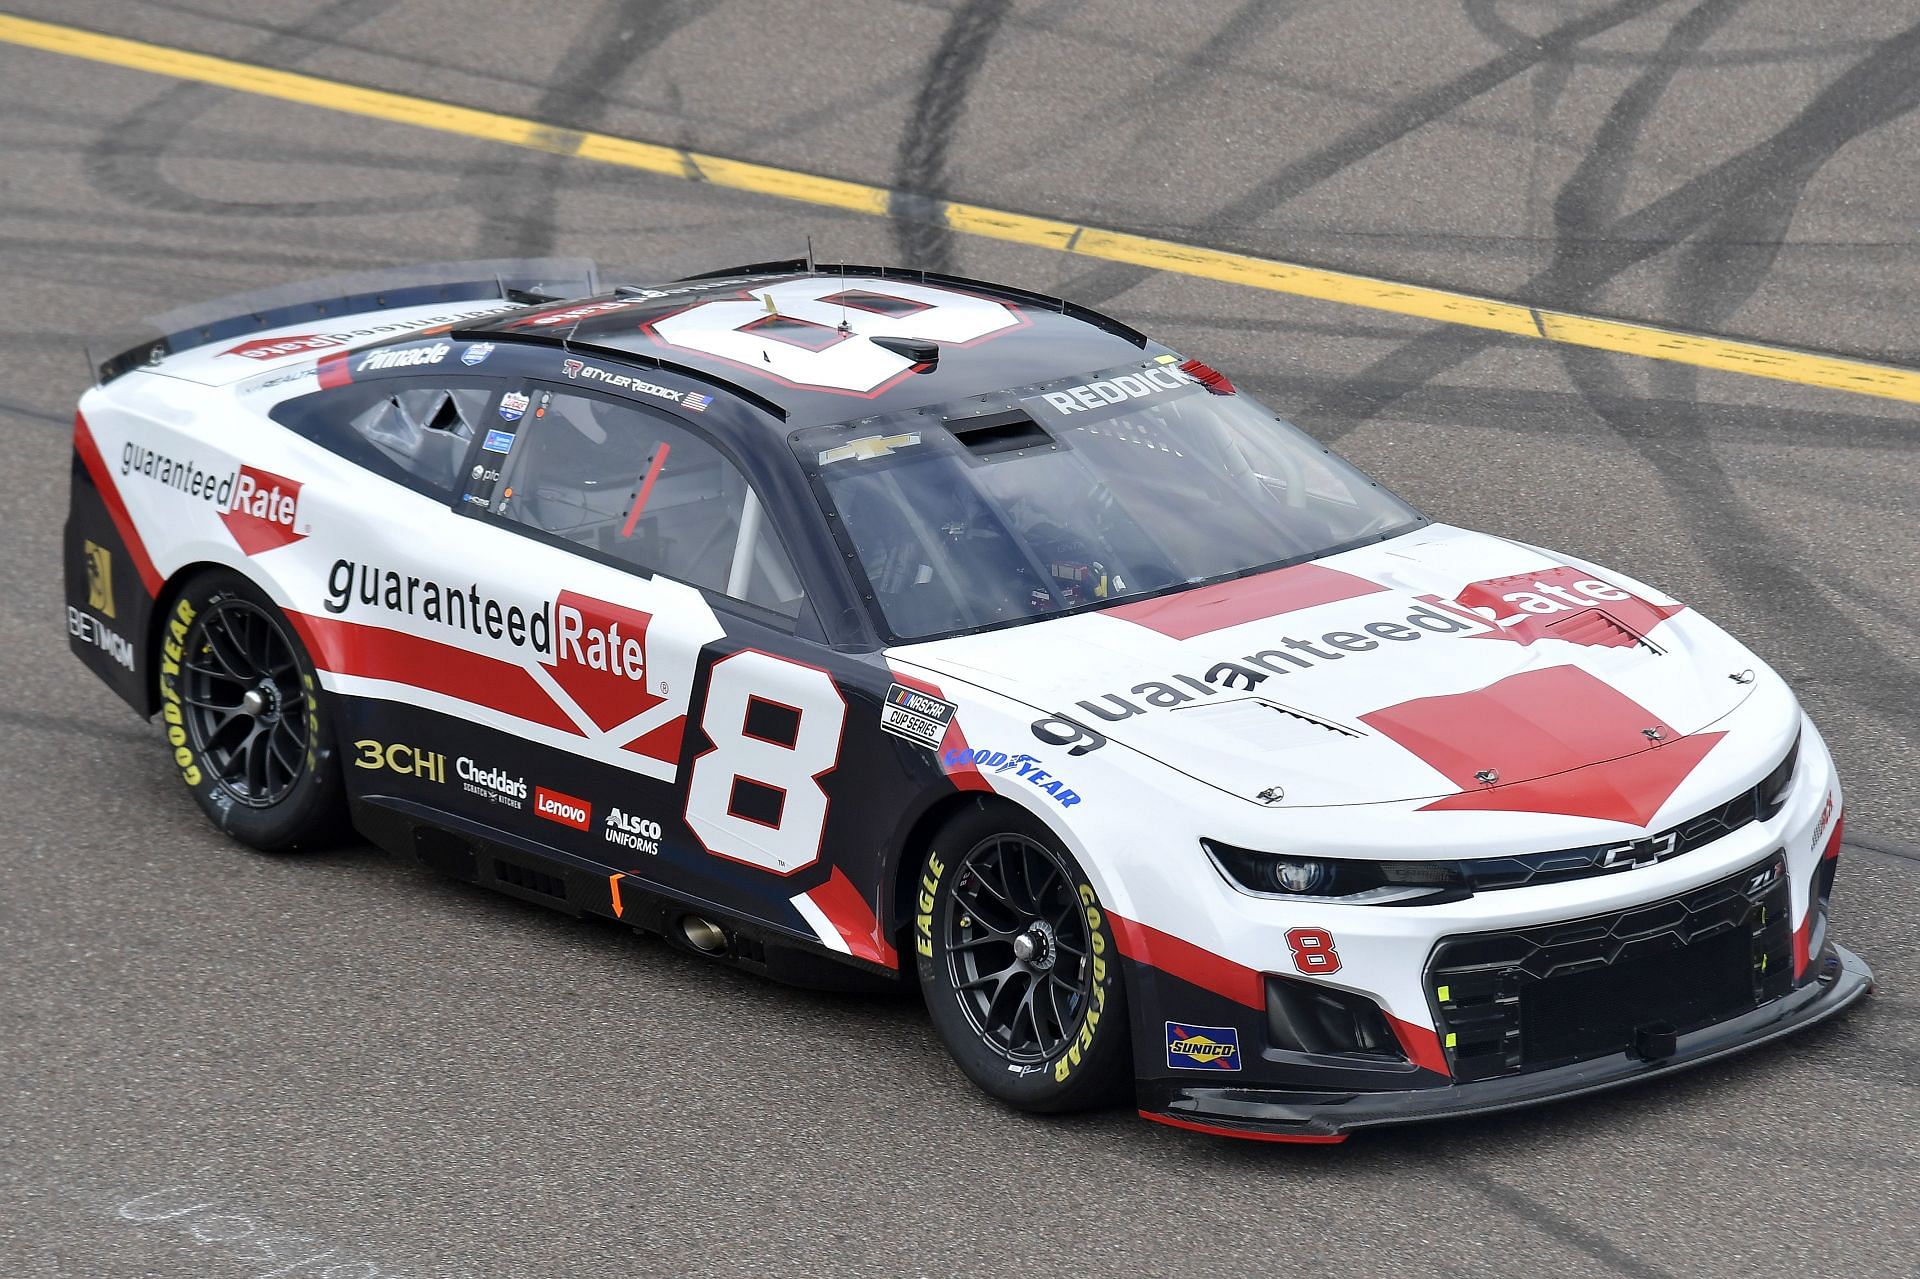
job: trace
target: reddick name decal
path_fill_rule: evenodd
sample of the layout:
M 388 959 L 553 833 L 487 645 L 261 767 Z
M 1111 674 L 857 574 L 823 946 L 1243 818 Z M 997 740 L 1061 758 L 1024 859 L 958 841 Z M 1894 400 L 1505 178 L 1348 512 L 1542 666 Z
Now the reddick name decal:
M 1135 402 L 1151 402 L 1166 398 L 1173 392 L 1182 392 L 1195 385 L 1194 380 L 1176 366 L 1151 367 L 1046 392 L 1036 396 L 1022 398 L 1021 404 L 1038 418 L 1107 416 L 1119 407 L 1130 408 L 1141 406 Z

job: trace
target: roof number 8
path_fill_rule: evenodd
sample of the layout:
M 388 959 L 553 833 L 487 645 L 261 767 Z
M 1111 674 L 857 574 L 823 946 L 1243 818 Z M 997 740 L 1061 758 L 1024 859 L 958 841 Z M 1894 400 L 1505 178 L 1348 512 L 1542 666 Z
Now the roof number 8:
M 644 326 L 665 344 L 711 356 L 794 386 L 872 397 L 913 371 L 914 361 L 862 338 L 885 336 L 928 340 L 943 344 L 968 344 L 1022 324 L 1015 310 L 993 299 L 894 280 L 810 277 L 756 288 L 749 297 L 703 301 Z

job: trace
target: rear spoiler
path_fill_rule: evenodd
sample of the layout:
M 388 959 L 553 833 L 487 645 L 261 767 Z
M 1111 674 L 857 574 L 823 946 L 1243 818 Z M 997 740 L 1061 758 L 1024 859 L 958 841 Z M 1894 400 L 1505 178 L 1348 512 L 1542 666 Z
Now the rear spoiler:
M 89 363 L 98 384 L 201 346 L 297 324 L 339 321 L 345 317 L 416 306 L 497 298 L 506 306 L 560 301 L 601 292 L 596 263 L 583 257 L 485 260 L 430 264 L 355 273 L 248 292 L 176 309 L 143 321 L 141 338 L 122 348 L 130 333 L 123 333 L 104 344 L 119 353 L 97 361 L 89 348 Z

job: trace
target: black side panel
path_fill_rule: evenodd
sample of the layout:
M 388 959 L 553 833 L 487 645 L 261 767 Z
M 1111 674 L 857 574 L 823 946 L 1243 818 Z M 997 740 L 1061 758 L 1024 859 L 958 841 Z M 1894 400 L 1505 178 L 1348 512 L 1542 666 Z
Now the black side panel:
M 153 600 L 146 592 L 134 560 L 78 452 L 73 461 L 69 518 L 64 529 L 63 560 L 66 605 L 63 618 L 73 653 L 118 695 L 143 716 L 154 711 L 148 639 Z

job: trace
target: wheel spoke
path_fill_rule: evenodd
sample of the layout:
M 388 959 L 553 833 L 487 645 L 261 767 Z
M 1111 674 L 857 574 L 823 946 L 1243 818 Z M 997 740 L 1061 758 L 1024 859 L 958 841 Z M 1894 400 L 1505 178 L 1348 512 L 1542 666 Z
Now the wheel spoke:
M 210 619 L 204 631 L 209 649 L 215 658 L 234 678 L 243 682 L 250 682 L 257 670 L 248 657 L 244 646 L 234 634 L 228 610 L 223 610 Z
M 1009 945 L 1009 934 L 997 931 L 991 936 L 963 939 L 952 943 L 948 949 L 957 952 L 964 952 L 988 945 Z
M 268 747 L 273 760 L 278 763 L 290 779 L 298 775 L 300 768 L 302 752 L 294 750 L 291 760 L 281 753 L 281 741 L 283 724 L 274 726 L 267 734 Z

